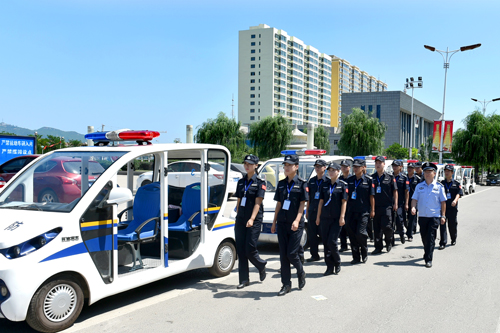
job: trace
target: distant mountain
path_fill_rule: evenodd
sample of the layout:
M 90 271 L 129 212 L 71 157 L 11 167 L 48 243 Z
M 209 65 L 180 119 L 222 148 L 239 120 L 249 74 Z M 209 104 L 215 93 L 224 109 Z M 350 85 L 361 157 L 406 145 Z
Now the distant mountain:
M 83 142 L 86 141 L 83 134 L 78 133 L 74 131 L 64 131 L 57 129 L 48 127 L 44 127 L 37 129 L 33 130 L 25 128 L 19 127 L 1 122 L 0 125 L 0 132 L 6 132 L 13 133 L 17 135 L 24 136 L 33 135 L 35 131 L 40 136 L 46 137 L 47 135 L 51 135 L 59 137 L 64 137 L 66 141 L 73 140 L 79 140 Z

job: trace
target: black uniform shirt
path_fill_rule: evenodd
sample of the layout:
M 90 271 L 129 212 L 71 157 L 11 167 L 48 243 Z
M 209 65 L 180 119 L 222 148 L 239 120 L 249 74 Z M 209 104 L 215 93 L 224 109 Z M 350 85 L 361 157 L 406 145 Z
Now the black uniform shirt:
M 307 208 L 310 212 L 317 212 L 318 209 L 320 188 L 322 184 L 326 181 L 330 180 L 326 177 L 326 173 L 324 173 L 322 178 L 318 180 L 318 179 L 317 175 L 310 179 L 307 186 L 308 186 L 309 199 L 308 203 Z M 318 197 L 316 199 L 316 193 L 318 193 Z
M 459 182 L 455 180 L 452 180 L 452 182 L 449 182 L 445 179 L 441 181 L 441 183 L 444 187 L 447 198 L 446 204 L 447 210 L 457 210 L 458 208 L 458 204 L 454 207 L 450 206 L 458 193 L 462 197 L 463 193 L 462 188 Z M 450 196 L 447 196 L 449 192 Z
M 246 175 L 238 181 L 234 197 L 242 199 L 242 198 L 246 197 L 245 206 L 241 206 L 241 201 L 238 208 L 238 212 L 236 218 L 236 222 L 240 222 L 245 223 L 251 218 L 255 203 L 257 197 L 264 198 L 266 188 L 264 180 L 257 176 L 256 172 L 248 182 L 248 180 Z M 263 204 L 261 204 L 257 215 L 255 221 L 262 221 L 263 215 Z M 245 193 L 245 188 L 246 189 L 246 196 Z
M 370 200 L 370 196 L 375 195 L 375 188 L 372 177 L 363 174 L 359 180 L 357 179 L 355 175 L 348 178 L 347 183 L 348 183 L 349 195 L 348 208 L 350 212 L 365 213 L 370 212 L 371 208 Z M 354 191 L 356 196 L 353 200 L 353 195 Z
M 372 176 L 375 187 L 375 207 L 389 207 L 393 205 L 393 195 L 394 197 L 393 191 L 398 189 L 394 176 L 385 172 L 383 174 L 381 177 L 378 177 L 378 173 L 376 171 Z M 381 186 L 381 193 L 377 193 L 377 187 Z
M 421 182 L 421 179 L 415 172 L 412 178 L 411 176 L 411 178 L 407 176 L 408 178 L 409 184 L 410 186 L 409 199 L 411 202 L 411 199 L 415 190 L 416 186 Z
M 309 199 L 307 186 L 307 182 L 303 179 L 295 175 L 291 183 L 288 183 L 288 178 L 279 181 L 277 189 L 274 198 L 274 200 L 281 203 L 281 208 L 278 214 L 277 222 L 287 223 L 291 224 L 296 218 L 298 214 L 301 201 L 308 201 Z M 290 205 L 288 210 L 283 209 L 284 203 L 286 199 L 290 200 Z M 304 215 L 303 213 L 300 223 L 302 224 L 304 221 Z M 288 196 L 288 189 L 290 190 L 290 194 Z
M 404 174 L 400 172 L 398 176 L 394 176 L 397 185 L 398 191 L 398 205 L 401 206 L 405 204 L 406 194 L 406 190 L 410 190 L 409 182 L 408 177 Z
M 321 184 L 320 199 L 323 199 L 323 205 L 320 220 L 330 220 L 334 218 L 338 219 L 340 218 L 341 210 L 342 200 L 348 200 L 348 194 L 349 192 L 347 183 L 339 179 L 338 178 L 334 184 L 331 183 L 331 179 L 326 179 L 328 180 Z
M 338 178 L 339 179 L 344 181 L 347 182 L 347 180 L 349 177 L 349 175 L 346 179 L 342 173 Z

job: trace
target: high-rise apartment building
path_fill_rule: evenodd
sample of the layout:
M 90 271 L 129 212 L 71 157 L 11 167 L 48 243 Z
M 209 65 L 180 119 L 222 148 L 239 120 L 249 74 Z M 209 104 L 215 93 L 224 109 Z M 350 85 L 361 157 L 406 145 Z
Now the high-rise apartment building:
M 293 36 L 289 36 L 285 31 L 261 24 L 239 32 L 239 61 L 238 84 L 238 119 L 244 124 L 250 124 L 266 117 L 280 114 L 291 119 L 291 123 L 299 125 L 311 123 L 316 125 L 331 126 L 331 103 L 332 89 L 331 85 L 332 73 L 330 56 L 321 52 Z
M 341 114 L 342 94 L 346 93 L 361 92 L 368 92 L 387 91 L 387 84 L 370 75 L 366 72 L 361 70 L 356 66 L 351 65 L 348 61 L 332 55 L 331 57 L 332 61 L 332 83 L 331 110 L 332 114 L 331 119 L 331 127 L 337 127 L 341 126 Z

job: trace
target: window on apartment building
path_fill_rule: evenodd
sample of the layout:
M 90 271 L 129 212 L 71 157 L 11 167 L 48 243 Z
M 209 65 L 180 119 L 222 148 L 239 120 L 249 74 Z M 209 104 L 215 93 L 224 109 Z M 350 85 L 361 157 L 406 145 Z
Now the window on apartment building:
M 261 38 L 261 34 L 259 34 L 259 38 Z
M 261 67 L 260 63 L 259 65 L 259 69 Z
M 251 86 L 253 87 L 250 87 L 250 90 L 253 90 L 251 91 L 255 90 L 255 87 Z
M 251 61 L 255 61 L 255 57 L 251 57 Z
M 251 38 L 256 38 L 256 35 L 251 35 Z
M 258 120 L 260 120 L 260 118 L 262 117 L 258 116 Z
M 250 82 L 251 83 L 255 83 L 255 79 L 251 79 Z
M 260 62 L 261 58 L 259 55 L 259 60 Z
M 260 94 L 258 94 L 258 98 L 260 98 Z
M 369 105 L 368 107 L 368 111 L 371 112 L 373 111 L 372 105 Z
M 251 42 L 251 46 L 255 46 L 255 42 Z
M 250 105 L 255 105 L 255 103 L 256 102 L 252 101 L 251 100 Z
M 259 53 L 261 53 L 261 49 L 259 49 Z
M 258 105 L 260 105 L 260 101 L 258 101 Z M 260 110 L 260 109 L 259 109 Z M 260 111 L 259 112 L 260 112 Z
M 361 105 L 361 110 L 365 111 L 365 105 Z
M 258 109 L 259 114 L 260 113 L 260 109 Z
M 255 53 L 255 49 L 253 49 L 252 48 L 251 53 Z
M 376 116 L 380 121 L 381 115 L 381 107 L 382 106 L 378 105 L 376 107 Z
M 251 72 L 250 74 L 251 76 L 255 76 L 255 72 Z
M 255 94 L 251 94 L 250 97 L 251 98 L 255 98 Z
M 255 113 L 255 109 L 250 109 L 250 113 Z
M 334 140 L 334 145 L 337 145 L 338 144 L 338 140 Z
M 255 120 L 255 116 L 250 116 L 250 120 Z
M 250 67 L 251 68 L 255 68 L 255 64 L 251 64 Z

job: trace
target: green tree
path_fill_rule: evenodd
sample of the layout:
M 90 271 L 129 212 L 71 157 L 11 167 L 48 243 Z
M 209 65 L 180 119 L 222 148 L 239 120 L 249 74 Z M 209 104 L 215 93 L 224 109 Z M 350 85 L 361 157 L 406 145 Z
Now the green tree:
M 500 165 L 500 116 L 495 114 L 486 116 L 477 110 L 469 114 L 463 121 L 465 128 L 459 129 L 454 133 L 452 147 L 452 155 L 457 163 L 465 165 L 474 165 L 476 169 L 483 168 L 498 168 Z
M 387 129 L 385 124 L 380 123 L 378 119 L 371 116 L 358 108 L 353 108 L 351 114 L 343 117 L 341 135 L 338 146 L 342 154 L 353 156 L 362 155 L 377 155 L 381 153 L 383 148 L 383 140 Z
M 314 146 L 318 149 L 323 149 L 327 151 L 328 153 L 330 150 L 330 143 L 329 138 L 330 132 L 323 126 L 319 126 L 315 128 L 314 133 Z M 302 131 L 307 134 L 307 128 L 306 128 Z
M 67 143 L 67 147 L 79 147 L 83 145 L 83 142 L 79 140 L 73 139 L 75 140 L 69 140 Z
M 206 143 L 222 145 L 226 147 L 231 152 L 232 160 L 237 161 L 242 160 L 249 148 L 245 143 L 245 135 L 240 129 L 242 123 L 227 117 L 225 113 L 220 112 L 216 119 L 210 119 L 198 126 L 198 130 L 194 138 L 195 143 Z
M 408 157 L 408 149 L 403 147 L 398 143 L 394 143 L 385 150 L 385 155 L 386 155 L 388 159 L 404 159 Z
M 269 159 L 281 156 L 281 151 L 285 149 L 287 145 L 289 145 L 292 139 L 292 131 L 290 128 L 289 120 L 281 116 L 273 117 L 269 116 L 258 122 L 251 124 L 248 137 L 257 154 L 261 160 Z

